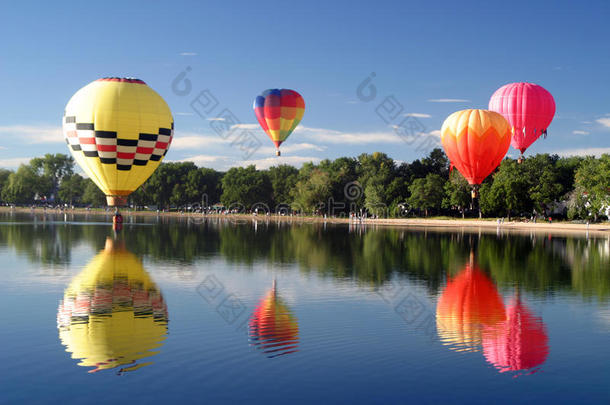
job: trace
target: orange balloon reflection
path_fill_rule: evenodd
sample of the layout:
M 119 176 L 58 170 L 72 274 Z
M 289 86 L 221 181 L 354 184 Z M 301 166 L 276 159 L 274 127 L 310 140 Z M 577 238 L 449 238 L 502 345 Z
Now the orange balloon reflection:
M 439 298 L 437 305 L 437 330 L 441 341 L 452 349 L 458 351 L 478 351 L 482 341 L 482 337 L 484 328 L 491 327 L 505 320 L 505 310 L 502 299 L 491 279 L 477 267 L 472 260 L 458 275 L 448 280 L 446 285 Z
M 483 353 L 488 362 L 501 372 L 531 370 L 536 373 L 536 368 L 545 362 L 549 352 L 548 339 L 545 327 L 541 318 L 535 316 L 521 300 L 518 292 L 507 308 L 505 321 L 495 327 L 494 333 L 486 333 L 483 339 Z
M 268 293 L 260 302 L 253 314 L 250 320 L 249 327 L 249 335 L 251 344 L 263 351 L 267 357 L 271 358 L 292 353 L 298 351 L 298 323 L 296 318 L 278 295 L 275 280 L 272 288 Z

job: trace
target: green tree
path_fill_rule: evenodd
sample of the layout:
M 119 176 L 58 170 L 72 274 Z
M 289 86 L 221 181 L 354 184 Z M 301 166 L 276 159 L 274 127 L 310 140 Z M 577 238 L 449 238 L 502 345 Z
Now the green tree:
M 445 194 L 442 203 L 443 208 L 456 209 L 461 213 L 463 219 L 465 216 L 465 211 L 472 201 L 471 196 L 471 187 L 465 178 L 457 170 L 453 170 L 449 176 L 449 180 L 445 184 L 444 188 Z
M 529 183 L 528 192 L 534 209 L 547 215 L 547 211 L 554 202 L 560 201 L 563 193 L 563 188 L 559 181 L 560 181 L 555 165 L 559 158 L 557 155 L 539 154 L 525 160 L 522 164 L 524 180 Z M 524 207 L 525 210 L 530 207 Z
M 257 170 L 253 164 L 247 167 L 240 167 L 232 168 L 222 177 L 222 190 L 221 201 L 227 208 L 234 207 L 243 210 L 249 210 L 258 204 L 265 204 L 268 208 L 271 202 L 272 185 L 266 172 L 262 172 Z
M 2 196 L 2 191 L 4 188 L 6 184 L 7 186 L 9 176 L 11 175 L 12 171 L 5 169 L 0 169 L 0 198 L 4 198 Z
M 91 179 L 83 179 L 83 194 L 81 200 L 83 203 L 91 205 L 97 207 L 106 206 L 106 198 L 104 194 Z
M 30 166 L 35 170 L 38 175 L 49 180 L 45 183 L 49 185 L 49 190 L 39 190 L 39 192 L 49 196 L 52 194 L 57 196 L 59 185 L 64 176 L 69 176 L 73 174 L 74 164 L 74 160 L 72 157 L 65 154 L 45 154 L 44 157 L 31 159 Z
M 21 164 L 16 172 L 10 174 L 2 191 L 2 199 L 11 203 L 18 204 L 29 204 L 33 203 L 38 189 L 47 189 L 47 185 L 40 178 L 33 167 L 30 165 Z
M 71 205 L 75 202 L 81 199 L 84 193 L 85 189 L 85 179 L 78 174 L 72 174 L 70 175 L 64 175 L 59 186 L 58 193 L 59 197 L 62 201 Z
M 410 196 L 408 201 L 413 207 L 424 210 L 426 218 L 430 208 L 440 208 L 444 195 L 444 180 L 439 174 L 430 173 L 424 178 L 415 179 L 409 188 L 411 196 Z
M 295 186 L 297 181 L 299 171 L 295 167 L 284 164 L 283 165 L 273 166 L 268 169 L 268 176 L 270 180 L 272 188 L 272 193 L 273 207 L 276 207 L 280 204 L 285 204 L 290 205 L 292 201 L 291 192 Z
M 487 215 L 501 213 L 505 212 L 509 220 L 513 211 L 521 212 L 531 210 L 532 205 L 529 193 L 529 182 L 526 176 L 524 175 L 525 169 L 514 160 L 510 159 L 504 159 L 500 165 L 497 172 L 493 176 L 493 182 L 489 188 L 485 188 L 485 193 L 481 190 L 480 206 L 483 213 Z
M 604 154 L 598 159 L 591 157 L 584 160 L 576 172 L 575 177 L 575 183 L 574 196 L 569 211 L 570 217 L 591 218 L 596 222 L 610 210 L 610 154 Z
M 313 213 L 322 208 L 325 207 L 331 197 L 331 183 L 329 174 L 325 171 L 316 168 L 310 169 L 305 169 L 309 172 L 307 177 L 303 177 L 300 172 L 301 179 L 296 183 L 292 196 L 293 204 L 293 209 L 301 211 L 305 213 Z

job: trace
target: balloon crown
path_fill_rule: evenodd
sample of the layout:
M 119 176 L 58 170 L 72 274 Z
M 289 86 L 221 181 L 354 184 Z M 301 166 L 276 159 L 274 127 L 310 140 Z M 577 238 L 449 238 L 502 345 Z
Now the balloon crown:
M 139 79 L 131 77 L 105 77 L 97 80 L 98 81 L 107 81 L 124 82 L 131 83 L 146 84 L 145 82 Z

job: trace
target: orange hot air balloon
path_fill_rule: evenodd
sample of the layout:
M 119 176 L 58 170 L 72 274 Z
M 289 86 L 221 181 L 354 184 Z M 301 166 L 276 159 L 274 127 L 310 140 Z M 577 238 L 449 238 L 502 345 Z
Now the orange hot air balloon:
M 478 351 L 482 340 L 483 328 L 496 326 L 505 319 L 505 311 L 502 299 L 491 279 L 471 262 L 456 276 L 447 281 L 446 285 L 439 298 L 437 305 L 437 330 L 442 343 L 457 351 Z
M 276 357 L 298 351 L 298 325 L 297 320 L 291 312 L 289 308 L 285 305 L 277 293 L 275 280 L 272 288 L 263 300 L 259 303 L 252 316 L 249 325 L 249 333 L 251 344 L 262 350 L 269 358 Z
M 540 366 L 545 362 L 549 352 L 548 337 L 542 319 L 533 315 L 527 306 L 522 302 L 518 293 L 507 309 L 505 321 L 495 327 L 492 333 L 484 333 L 483 344 L 484 357 L 500 372 L 528 370 L 537 371 L 536 367 Z
M 450 160 L 452 166 L 456 168 L 473 187 L 473 198 L 482 181 L 499 165 L 509 149 L 511 138 L 511 129 L 509 124 L 503 116 L 498 113 L 486 110 L 470 109 L 454 112 L 444 122 L 441 129 L 441 142 L 446 154 Z

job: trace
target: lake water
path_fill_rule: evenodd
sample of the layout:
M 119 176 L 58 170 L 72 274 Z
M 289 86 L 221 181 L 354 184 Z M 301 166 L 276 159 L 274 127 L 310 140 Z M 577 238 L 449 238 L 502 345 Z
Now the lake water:
M 121 236 L 114 238 L 107 217 L 42 214 L 0 214 L 0 301 L 2 309 L 0 403 L 60 402 L 65 403 L 102 402 L 277 403 L 513 403 L 517 401 L 559 403 L 609 403 L 610 395 L 610 237 L 565 236 L 542 233 L 481 232 L 477 230 L 443 231 L 358 226 L 175 218 L 128 218 Z

